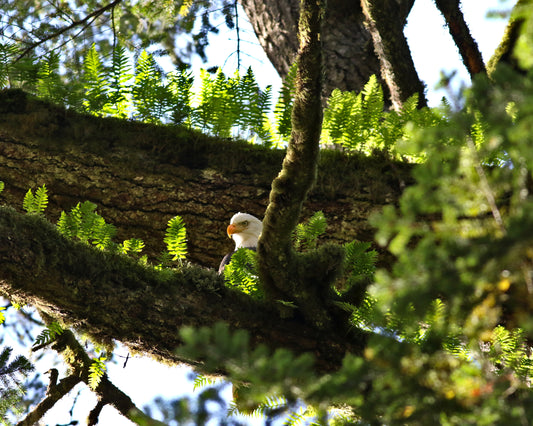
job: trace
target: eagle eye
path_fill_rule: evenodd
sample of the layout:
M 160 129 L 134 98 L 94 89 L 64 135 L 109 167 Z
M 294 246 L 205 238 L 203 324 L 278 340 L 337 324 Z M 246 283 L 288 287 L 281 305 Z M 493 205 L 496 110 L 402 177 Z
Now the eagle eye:
M 242 222 L 243 227 L 244 226 L 248 226 L 248 221 L 246 220 Z

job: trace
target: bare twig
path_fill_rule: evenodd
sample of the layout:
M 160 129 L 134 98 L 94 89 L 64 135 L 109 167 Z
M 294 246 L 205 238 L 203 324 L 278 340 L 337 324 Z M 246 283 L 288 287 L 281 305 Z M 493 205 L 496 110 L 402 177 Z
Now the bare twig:
M 78 26 L 86 24 L 87 22 L 91 23 L 97 18 L 105 12 L 110 9 L 112 9 L 123 0 L 114 0 L 113 2 L 89 14 L 82 19 L 75 21 L 70 25 L 63 28 L 43 38 L 27 47 L 17 58 L 15 62 L 19 61 L 21 59 L 34 49 L 47 41 L 57 37 L 70 30 Z M 86 28 L 87 24 L 83 27 Z

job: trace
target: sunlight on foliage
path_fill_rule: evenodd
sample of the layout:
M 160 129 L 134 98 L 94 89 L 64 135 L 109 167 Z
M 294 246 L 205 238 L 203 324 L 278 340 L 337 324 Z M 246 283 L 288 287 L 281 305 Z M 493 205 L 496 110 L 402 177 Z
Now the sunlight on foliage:
M 106 367 L 104 361 L 106 361 L 105 355 L 100 357 L 93 360 L 89 369 L 89 386 L 93 391 L 97 388 L 106 372 Z
M 56 322 L 51 322 L 53 323 L 48 324 L 46 328 L 36 337 L 33 346 L 34 348 L 38 346 L 47 345 L 54 341 L 56 337 L 62 334 L 64 330 L 60 325 L 60 324 Z
M 34 195 L 30 188 L 24 197 L 23 204 L 23 208 L 27 213 L 42 214 L 46 208 L 48 201 L 47 187 L 44 185 L 37 189 Z
M 169 220 L 167 229 L 165 235 L 164 242 L 166 243 L 169 254 L 173 256 L 172 260 L 184 260 L 187 254 L 186 233 L 185 224 L 180 216 L 176 216 Z
M 116 233 L 116 229 L 113 225 L 106 223 L 103 217 L 96 212 L 97 205 L 88 201 L 76 205 L 69 213 L 62 212 L 57 225 L 60 233 L 68 237 L 78 239 L 81 241 L 93 244 L 100 249 L 106 249 L 112 246 L 112 239 Z
M 241 248 L 232 254 L 230 263 L 225 266 L 223 273 L 224 273 L 225 283 L 227 286 L 236 288 L 245 293 L 255 298 L 262 298 L 263 295 L 259 285 L 257 258 L 257 254 L 255 251 L 245 248 Z
M 64 83 L 59 72 L 57 55 L 44 58 L 28 58 L 24 64 L 13 62 L 18 49 L 11 45 L 0 45 L 0 88 L 22 86 L 40 96 L 99 116 L 111 116 L 161 124 L 180 124 L 223 138 L 242 138 L 272 147 L 285 147 L 292 132 L 291 118 L 295 87 L 296 65 L 291 67 L 280 89 L 276 103 L 272 105 L 271 86 L 260 90 L 251 67 L 242 75 L 238 72 L 228 77 L 220 70 L 213 75 L 205 70 L 200 71 L 198 85 L 194 84 L 193 73 L 181 70 L 164 74 L 152 55 L 145 51 L 140 52 L 133 63 L 130 55 L 123 46 L 116 46 L 109 61 L 104 61 L 95 44 L 86 54 L 81 81 Z M 376 148 L 415 161 L 425 157 L 408 143 L 404 143 L 416 129 L 435 126 L 446 121 L 449 110 L 444 104 L 442 108 L 417 108 L 417 94 L 405 102 L 402 111 L 384 111 L 383 90 L 373 75 L 359 94 L 334 90 L 327 101 L 324 116 L 321 145 L 329 147 L 340 145 L 346 150 L 369 154 Z

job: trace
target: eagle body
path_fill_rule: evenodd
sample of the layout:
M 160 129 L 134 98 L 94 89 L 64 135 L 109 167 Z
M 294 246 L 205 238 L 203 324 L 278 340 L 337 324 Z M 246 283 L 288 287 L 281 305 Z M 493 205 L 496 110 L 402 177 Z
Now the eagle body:
M 226 265 L 230 263 L 233 253 L 239 249 L 245 247 L 256 251 L 258 240 L 262 231 L 262 222 L 254 216 L 247 213 L 238 212 L 231 219 L 227 231 L 228 236 L 235 241 L 235 247 L 234 251 L 225 255 L 220 264 L 218 273 L 222 273 Z

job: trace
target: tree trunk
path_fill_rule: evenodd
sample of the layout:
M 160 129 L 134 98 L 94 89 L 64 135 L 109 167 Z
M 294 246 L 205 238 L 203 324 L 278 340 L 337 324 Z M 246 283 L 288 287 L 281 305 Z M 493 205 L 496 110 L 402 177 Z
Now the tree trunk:
M 176 215 L 181 215 L 186 224 L 190 262 L 215 269 L 224 255 L 233 249 L 234 243 L 224 234 L 229 220 L 236 211 L 245 211 L 262 218 L 267 205 L 271 183 L 281 167 L 284 152 L 237 141 L 220 140 L 178 127 L 157 126 L 114 119 L 105 119 L 79 114 L 39 101 L 30 100 L 20 91 L 0 92 L 0 178 L 5 184 L 0 200 L 20 209 L 24 193 L 46 183 L 50 196 L 46 216 L 56 223 L 61 210 L 69 211 L 76 203 L 88 200 L 97 204 L 99 213 L 118 228 L 118 239 L 141 238 L 146 244 L 145 252 L 153 259 L 164 249 L 163 239 L 168 220 Z M 328 220 L 327 240 L 342 243 L 355 239 L 371 241 L 373 232 L 367 221 L 369 214 L 380 210 L 383 205 L 395 202 L 409 178 L 409 166 L 378 157 L 369 158 L 337 152 L 322 151 L 317 180 L 304 206 L 303 217 L 308 217 L 315 211 L 322 210 Z
M 329 0 L 325 23 L 321 39 L 324 50 L 325 73 L 324 78 L 324 92 L 326 96 L 335 88 L 345 90 L 360 91 L 371 75 L 375 74 L 380 77 L 380 65 L 375 53 L 371 36 L 364 26 L 361 8 L 357 1 L 349 0 Z M 290 66 L 295 61 L 298 48 L 297 31 L 299 8 L 299 0 L 240 0 L 243 7 L 267 56 L 283 79 L 286 75 Z
M 413 62 L 408 44 L 403 31 L 408 15 L 415 0 L 361 0 L 363 10 L 367 26 L 371 34 L 381 66 L 381 74 L 389 90 L 391 104 L 397 110 L 401 109 L 404 102 L 414 94 L 418 94 L 418 105 L 422 107 L 427 105 L 425 94 L 425 87 L 419 78 Z

